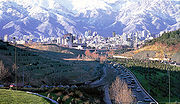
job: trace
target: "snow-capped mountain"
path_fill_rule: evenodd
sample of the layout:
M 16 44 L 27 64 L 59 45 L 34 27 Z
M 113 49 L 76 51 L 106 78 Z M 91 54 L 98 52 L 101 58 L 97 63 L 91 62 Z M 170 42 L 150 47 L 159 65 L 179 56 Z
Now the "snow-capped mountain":
M 92 1 L 86 0 L 0 0 L 0 36 L 3 36 L 7 33 L 10 37 L 15 36 L 21 39 L 28 36 L 29 37 L 56 37 L 66 33 L 70 33 L 78 35 L 84 34 L 86 30 L 96 31 L 103 36 L 111 36 L 114 30 L 117 34 L 130 33 L 138 33 L 140 37 L 146 37 L 147 34 L 157 34 L 162 31 L 166 31 L 175 30 L 180 28 L 180 5 L 179 0 L 90 0 Z

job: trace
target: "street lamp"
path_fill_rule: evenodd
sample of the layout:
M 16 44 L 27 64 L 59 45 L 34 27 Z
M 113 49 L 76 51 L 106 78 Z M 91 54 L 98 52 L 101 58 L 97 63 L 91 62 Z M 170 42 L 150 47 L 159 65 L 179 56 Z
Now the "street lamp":
M 15 65 L 15 79 L 16 89 L 17 91 L 17 65 L 16 61 L 17 57 L 16 52 L 16 41 L 14 36 L 13 38 L 14 42 L 15 46 L 14 45 L 15 51 L 15 61 L 14 59 Z
M 169 80 L 169 104 L 170 104 L 170 72 L 168 68 L 167 67 L 167 71 Z M 171 59 L 168 61 L 171 62 Z M 168 62 L 168 64 L 169 64 L 169 63 Z
M 170 61 L 171 63 L 171 59 L 170 58 L 169 62 L 166 63 L 165 61 L 165 71 L 167 69 L 168 78 L 169 88 L 169 92 L 168 90 L 169 94 L 169 104 L 170 104 L 170 71 L 168 70 L 167 63 L 168 65 Z M 164 53 L 165 59 L 167 59 L 167 55 L 165 54 Z
M 149 66 L 149 54 L 147 52 L 147 59 L 146 57 L 148 64 L 148 82 L 150 86 L 150 79 Z M 150 87 L 148 87 L 148 91 L 150 94 Z

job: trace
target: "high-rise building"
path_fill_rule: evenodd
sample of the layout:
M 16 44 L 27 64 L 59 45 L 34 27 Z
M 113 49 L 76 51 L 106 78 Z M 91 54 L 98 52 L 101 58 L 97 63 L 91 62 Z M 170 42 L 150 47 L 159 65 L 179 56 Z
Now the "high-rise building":
M 93 33 L 93 36 L 97 36 L 97 32 L 95 30 Z
M 63 36 L 61 42 L 62 40 L 62 45 L 69 46 L 67 47 L 72 47 L 73 43 L 73 35 L 71 33 L 67 33 L 69 34 L 66 34 Z
M 85 33 L 86 38 L 88 35 L 89 37 L 89 34 L 87 30 Z
M 61 37 L 58 37 L 57 40 L 57 44 L 61 44 Z
M 113 37 L 117 36 L 116 35 L 115 31 L 113 31 Z
M 4 42 L 8 42 L 8 36 L 7 33 L 4 37 Z

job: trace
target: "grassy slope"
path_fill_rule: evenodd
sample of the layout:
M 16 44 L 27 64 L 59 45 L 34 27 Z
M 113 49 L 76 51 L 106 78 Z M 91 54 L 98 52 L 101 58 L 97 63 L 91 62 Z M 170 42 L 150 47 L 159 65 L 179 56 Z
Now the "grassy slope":
M 180 43 L 180 29 L 178 29 L 178 30 L 165 33 L 164 33 L 159 37 L 152 40 L 145 44 L 148 45 L 155 44 L 156 42 L 161 43 L 163 43 L 169 46 L 175 45 L 179 43 Z
M 137 60 L 131 60 L 120 59 L 116 60 L 113 60 L 129 68 L 136 76 L 140 82 L 144 87 L 147 91 L 150 91 L 150 94 L 161 103 L 166 102 L 168 102 L 168 75 L 164 64 L 154 61 L 150 61 L 149 64 L 149 73 L 148 70 L 148 63 L 146 62 L 147 63 Z M 170 70 L 171 89 L 171 100 L 172 102 L 179 101 L 180 103 L 180 95 L 179 97 L 180 89 L 180 68 L 178 67 L 171 66 L 167 65 L 166 67 Z
M 8 90 L 4 89 L 0 89 L 0 104 L 31 104 L 29 103 L 34 104 L 50 104 L 50 102 L 43 98 L 39 97 L 35 95 L 28 94 L 22 91 Z
M 123 54 L 122 55 L 131 57 L 138 53 L 145 51 L 155 51 L 156 53 L 157 54 L 153 57 L 160 58 L 164 58 L 164 52 L 167 56 L 168 54 L 168 57 L 172 57 L 175 53 L 180 52 L 180 30 L 176 30 L 178 31 L 174 31 L 162 34 L 163 35 L 150 41 L 145 44 L 145 46 L 137 50 L 128 52 Z
M 68 57 L 66 58 L 71 57 L 72 58 L 73 57 L 77 57 L 80 53 L 80 55 L 84 54 L 85 51 L 81 50 L 73 49 L 68 48 L 59 46 L 55 44 L 41 44 L 35 43 L 33 44 L 25 44 L 25 46 L 35 49 L 41 50 L 44 51 L 42 50 L 47 51 L 58 52 L 59 54 L 62 53 L 61 55 L 63 56 L 64 53 L 70 54 L 70 56 L 68 56 L 64 57 L 64 58 Z
M 25 82 L 26 84 L 30 84 L 35 86 L 45 84 L 51 85 L 55 85 L 59 84 L 60 81 L 72 83 L 78 83 L 83 82 L 88 80 L 92 80 L 98 77 L 101 71 L 100 67 L 98 62 L 74 61 L 66 61 L 62 60 L 62 58 L 77 57 L 77 55 L 73 54 L 55 52 L 49 51 L 45 51 L 34 49 L 30 49 L 26 47 L 22 46 L 18 46 L 21 48 L 17 48 L 17 63 L 19 66 L 18 70 L 19 82 L 22 82 L 22 73 L 24 68 L 25 78 Z M 14 47 L 12 46 L 4 46 L 8 49 L 0 49 L 0 60 L 3 60 L 3 63 L 5 63 L 5 67 L 9 67 L 9 69 L 12 69 L 12 66 L 14 62 Z M 13 77 L 8 78 L 10 83 L 14 82 L 13 75 L 11 76 Z M 80 50 L 71 50 L 74 52 L 78 53 L 78 52 Z M 79 52 L 80 53 L 82 53 L 83 52 Z M 3 44 L 5 43 L 0 43 Z

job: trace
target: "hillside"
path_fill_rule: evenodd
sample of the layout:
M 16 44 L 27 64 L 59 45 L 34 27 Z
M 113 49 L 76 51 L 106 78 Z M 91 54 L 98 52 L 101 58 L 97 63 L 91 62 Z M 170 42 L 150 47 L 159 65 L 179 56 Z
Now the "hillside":
M 180 43 L 180 29 L 177 29 L 179 30 L 168 32 L 166 34 L 166 32 L 161 35 L 161 36 L 150 41 L 145 44 L 147 45 L 151 45 L 156 43 L 160 43 L 165 44 L 169 46 L 174 46 Z
M 123 54 L 122 55 L 130 57 L 138 58 L 140 59 L 145 58 L 143 59 L 147 58 L 147 54 L 148 54 L 150 58 L 156 58 L 163 59 L 166 54 L 168 58 L 173 58 L 171 59 L 180 63 L 178 60 L 179 59 L 180 59 L 179 55 L 180 51 L 180 29 L 175 31 L 165 33 L 161 34 L 163 35 L 159 37 L 147 42 L 144 46 L 145 47 L 140 48 L 140 49 L 128 52 L 127 52 Z M 177 57 L 174 57 L 175 56 Z
M 3 104 L 29 104 L 27 103 L 36 104 L 52 104 L 51 102 L 41 97 L 35 95 L 29 94 L 25 92 L 21 91 L 10 90 L 4 89 L 0 89 L 0 103 Z
M 73 49 L 59 46 L 55 44 L 44 44 L 38 43 L 35 43 L 31 44 L 24 44 L 23 47 L 24 45 L 26 49 L 27 47 L 32 49 L 36 49 L 40 51 L 42 51 L 46 53 L 46 52 L 57 53 L 55 54 L 60 56 L 58 58 L 62 57 L 60 58 L 75 58 L 79 55 L 85 54 L 83 53 L 86 51 L 81 50 Z
M 24 76 L 25 76 L 24 80 L 26 85 L 31 85 L 35 87 L 38 87 L 44 84 L 47 85 L 59 85 L 61 81 L 61 84 L 76 84 L 83 83 L 90 80 L 94 80 L 100 77 L 101 75 L 101 66 L 98 62 L 94 61 L 66 61 L 62 59 L 65 58 L 77 57 L 77 55 L 68 53 L 62 53 L 53 51 L 33 49 L 25 46 L 20 45 L 16 47 L 17 65 L 18 79 L 18 83 L 22 84 L 23 77 L 23 70 L 24 72 Z M 5 68 L 4 72 L 6 72 L 5 76 L 0 79 L 0 84 L 2 83 L 7 84 L 14 83 L 15 81 L 14 76 L 15 78 L 15 73 L 13 65 L 14 65 L 15 48 L 14 46 L 4 42 L 0 41 L 0 60 L 3 64 Z M 80 50 L 72 50 L 77 52 Z M 81 53 L 83 52 L 79 52 L 79 54 Z

